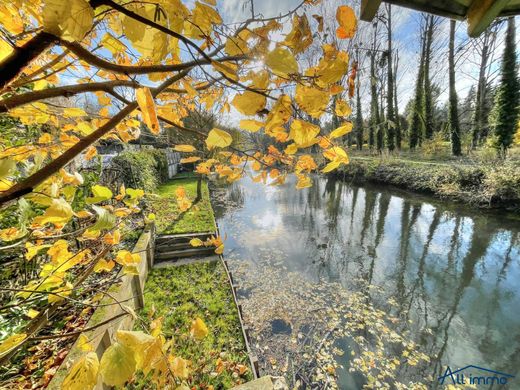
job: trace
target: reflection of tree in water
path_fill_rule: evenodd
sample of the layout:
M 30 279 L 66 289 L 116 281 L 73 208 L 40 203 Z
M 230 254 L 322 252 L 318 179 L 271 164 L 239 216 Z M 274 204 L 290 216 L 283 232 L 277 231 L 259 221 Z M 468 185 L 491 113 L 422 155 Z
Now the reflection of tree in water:
M 396 285 L 396 296 L 399 307 L 397 312 L 401 314 L 404 309 L 406 290 L 405 278 L 408 260 L 410 238 L 415 224 L 420 214 L 420 206 L 414 204 L 410 215 L 410 204 L 408 200 L 403 201 L 403 208 L 401 216 L 401 229 L 399 253 L 399 266 L 397 274 L 398 275 Z
M 214 182 L 209 182 L 212 201 L 212 205 L 216 218 L 221 218 L 230 212 L 234 211 L 243 207 L 245 200 L 244 189 L 239 183 L 225 184 L 221 184 Z
M 378 211 L 378 216 L 375 229 L 376 233 L 374 243 L 372 247 L 369 244 L 368 249 L 368 254 L 370 259 L 370 263 L 368 269 L 365 280 L 371 286 L 373 279 L 373 274 L 375 266 L 375 262 L 377 255 L 377 250 L 380 244 L 384 234 L 384 229 L 390 203 L 391 198 L 386 194 L 380 194 L 379 198 Z M 364 238 L 366 234 L 367 229 L 363 223 L 362 237 L 361 240 L 361 245 L 363 245 Z
M 315 280 L 336 280 L 354 291 L 364 291 L 369 304 L 388 309 L 388 301 L 394 296 L 396 304 L 391 310 L 401 318 L 401 325 L 391 327 L 398 332 L 408 331 L 432 359 L 431 365 L 422 369 L 405 365 L 401 368 L 404 376 L 413 372 L 423 376 L 440 374 L 446 364 L 459 364 L 460 355 L 453 355 L 454 348 L 464 347 L 465 339 L 454 338 L 454 334 L 462 334 L 480 349 L 480 356 L 473 356 L 473 349 L 468 358 L 485 359 L 495 366 L 491 368 L 513 373 L 517 370 L 520 348 L 512 349 L 520 343 L 520 334 L 513 334 L 506 340 L 497 340 L 496 318 L 501 316 L 501 304 L 507 300 L 505 282 L 506 276 L 512 269 L 518 249 L 518 238 L 512 234 L 501 254 L 499 265 L 495 265 L 492 253 L 487 250 L 497 242 L 499 229 L 483 217 L 468 217 L 461 213 L 452 215 L 437 206 L 431 216 L 424 235 L 418 235 L 423 222 L 423 212 L 430 208 L 407 198 L 393 197 L 389 192 L 351 186 L 331 180 L 317 180 L 312 188 L 296 191 L 282 188 L 275 199 L 284 226 L 290 226 L 291 235 L 284 238 L 294 244 L 287 248 L 289 252 L 298 250 L 298 269 Z M 485 306 L 481 311 L 472 314 L 470 308 L 460 303 L 472 300 L 475 293 L 483 292 L 491 271 L 497 278 L 484 300 L 474 302 Z M 380 280 L 384 286 L 384 299 L 370 291 L 358 278 L 370 284 Z M 483 277 L 476 278 L 477 265 L 484 260 L 498 270 L 482 268 Z M 324 260 L 309 267 L 309 259 L 320 258 Z M 423 331 L 429 327 L 433 328 L 433 334 Z M 395 246 L 396 250 L 389 253 L 387 247 Z M 506 342 L 511 346 L 501 350 Z M 499 331 L 499 337 L 508 337 Z M 467 289 L 474 284 L 475 290 Z M 407 323 L 413 318 L 414 324 Z
M 520 333 L 515 333 L 507 340 L 508 344 L 514 343 L 519 346 L 509 354 L 503 357 L 504 350 L 503 345 L 495 340 L 493 329 L 493 321 L 496 317 L 496 314 L 500 307 L 501 295 L 503 292 L 500 285 L 506 279 L 507 271 L 513 260 L 513 251 L 518 243 L 518 236 L 515 240 L 514 234 L 510 233 L 509 244 L 504 257 L 504 261 L 497 275 L 495 286 L 491 295 L 491 302 L 486 311 L 486 324 L 483 336 L 478 346 L 482 354 L 489 354 L 492 356 L 502 357 L 502 361 L 495 368 L 501 371 L 515 375 L 519 370 L 520 348 Z
M 432 328 L 437 337 L 431 347 L 431 352 L 432 356 L 436 356 L 433 362 L 433 376 L 440 376 L 443 370 L 443 366 L 450 363 L 443 358 L 449 344 L 450 329 L 453 319 L 458 313 L 459 305 L 466 289 L 471 283 L 475 275 L 475 268 L 479 260 L 483 258 L 492 239 L 493 235 L 489 234 L 482 234 L 481 232 L 485 231 L 486 220 L 483 218 L 475 218 L 474 222 L 473 231 L 470 241 L 470 246 L 469 250 L 462 260 L 463 267 L 459 278 L 458 285 L 453 294 L 453 302 L 449 305 L 445 305 L 446 311 L 437 320 L 438 325 Z M 440 345 L 437 347 L 436 343 L 440 341 Z

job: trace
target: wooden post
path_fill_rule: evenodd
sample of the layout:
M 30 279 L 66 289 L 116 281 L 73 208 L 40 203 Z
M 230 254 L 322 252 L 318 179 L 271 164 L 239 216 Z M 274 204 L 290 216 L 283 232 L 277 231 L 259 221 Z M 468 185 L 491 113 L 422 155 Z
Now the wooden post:
M 381 0 L 362 0 L 360 16 L 361 20 L 370 22 L 371 21 L 372 21 L 376 14 L 380 6 L 381 2 Z
M 508 4 L 511 0 L 473 0 L 473 1 L 468 11 L 468 33 L 470 37 L 477 37 L 486 29 Z

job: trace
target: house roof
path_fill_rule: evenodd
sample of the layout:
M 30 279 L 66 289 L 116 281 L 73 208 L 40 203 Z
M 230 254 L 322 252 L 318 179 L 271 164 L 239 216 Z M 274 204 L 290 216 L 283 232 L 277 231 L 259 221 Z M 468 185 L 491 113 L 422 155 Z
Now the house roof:
M 361 0 L 361 19 L 365 21 L 371 21 L 375 16 L 382 2 L 384 2 L 409 8 L 446 17 L 462 20 L 467 19 L 468 23 L 468 33 L 471 37 L 475 37 L 479 35 L 492 23 L 495 18 L 520 14 L 520 0 Z

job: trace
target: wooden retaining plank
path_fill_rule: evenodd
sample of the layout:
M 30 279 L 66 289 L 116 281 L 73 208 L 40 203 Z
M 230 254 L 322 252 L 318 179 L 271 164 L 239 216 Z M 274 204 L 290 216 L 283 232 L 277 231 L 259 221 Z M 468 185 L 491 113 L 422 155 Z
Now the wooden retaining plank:
M 183 258 L 169 261 L 167 260 L 156 264 L 154 268 L 158 268 L 175 267 L 193 264 L 196 263 L 206 263 L 219 261 L 219 257 L 216 255 L 214 256 L 195 257 L 187 258 Z
M 177 258 L 181 258 L 213 254 L 215 249 L 214 247 L 209 247 L 207 248 L 194 248 L 183 250 L 178 250 L 166 252 L 158 253 L 155 254 L 155 261 L 167 260 Z
M 161 244 L 156 246 L 156 253 L 161 253 L 174 250 L 187 249 L 194 248 L 188 243 L 190 242 L 178 242 L 176 243 L 167 243 Z
M 184 234 L 162 235 L 158 235 L 156 238 L 156 244 L 160 243 L 165 240 L 178 239 L 185 239 L 189 240 L 193 238 L 199 238 L 202 236 L 206 236 L 208 237 L 217 233 L 213 232 L 203 232 L 201 233 L 188 233 Z

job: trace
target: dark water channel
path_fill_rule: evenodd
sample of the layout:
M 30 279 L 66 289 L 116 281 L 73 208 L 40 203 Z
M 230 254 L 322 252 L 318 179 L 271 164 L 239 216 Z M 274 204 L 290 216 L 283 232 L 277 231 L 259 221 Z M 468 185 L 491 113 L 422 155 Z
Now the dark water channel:
M 476 210 L 382 187 L 368 186 L 361 187 L 325 178 L 316 178 L 313 187 L 297 191 L 292 182 L 280 187 L 262 186 L 246 178 L 227 187 L 225 198 L 229 201 L 227 206 L 215 205 L 219 225 L 222 233 L 227 234 L 226 254 L 239 252 L 244 260 L 261 264 L 265 246 L 284 253 L 283 260 L 284 269 L 299 272 L 314 283 L 323 280 L 337 282 L 346 288 L 355 289 L 360 280 L 382 287 L 385 297 L 397 300 L 397 311 L 401 310 L 407 321 L 412 338 L 431 359 L 426 373 L 437 379 L 449 365 L 452 369 L 473 365 L 517 376 L 520 365 L 520 223 L 518 216 Z M 346 369 L 338 372 L 340 388 L 352 388 L 361 385 Z M 520 389 L 520 378 L 509 379 L 508 388 Z M 424 337 L 422 330 L 428 328 L 432 330 L 431 337 Z

